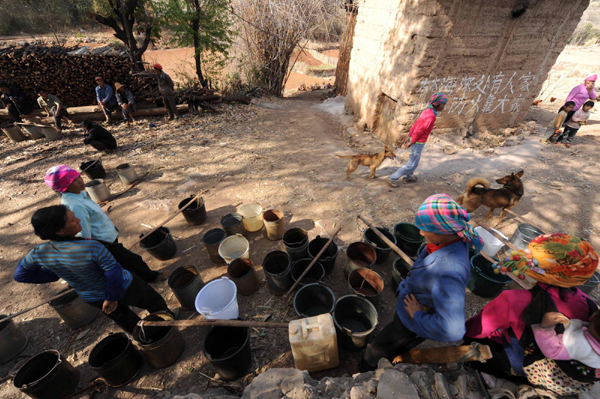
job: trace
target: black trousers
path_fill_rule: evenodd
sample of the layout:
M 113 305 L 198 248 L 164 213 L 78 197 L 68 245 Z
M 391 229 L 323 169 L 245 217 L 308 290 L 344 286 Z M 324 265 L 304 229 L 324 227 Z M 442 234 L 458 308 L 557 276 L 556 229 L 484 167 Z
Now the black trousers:
M 133 273 L 139 277 L 144 281 L 148 283 L 155 281 L 160 273 L 157 271 L 152 271 L 144 261 L 142 257 L 128 250 L 116 240 L 112 243 L 104 243 L 105 246 L 119 264 L 125 269 Z
M 122 299 L 118 301 L 117 308 L 111 313 L 107 315 L 110 318 L 125 331 L 131 334 L 140 319 L 129 307 L 132 306 L 146 310 L 152 313 L 159 311 L 169 311 L 166 303 L 162 296 L 156 292 L 153 288 L 136 275 L 132 273 L 133 279 L 130 285 L 126 291 Z M 90 305 L 101 309 L 104 301 L 89 302 Z
M 562 135 L 555 141 L 562 143 L 566 143 L 571 144 L 572 141 L 576 135 L 579 129 L 575 129 L 571 127 L 567 126 L 565 126 Z
M 470 362 L 469 366 L 479 371 L 518 383 L 526 383 L 528 379 L 511 373 L 512 368 L 510 361 L 502 344 L 496 342 L 486 338 L 481 338 L 475 339 L 465 336 L 463 340 L 463 345 L 469 345 L 473 342 L 477 342 L 483 345 L 489 345 L 493 357 L 484 363 L 480 362 Z
M 383 328 L 383 329 L 366 348 L 360 367 L 361 372 L 376 370 L 379 359 L 385 358 L 391 361 L 398 355 L 404 353 L 422 343 L 425 339 L 418 336 L 404 326 L 396 313 L 394 313 L 393 320 Z
M 62 129 L 62 117 L 68 117 L 68 113 L 64 107 L 61 108 L 60 112 L 56 112 L 56 107 L 53 107 L 50 112 L 51 114 L 54 118 L 55 125 L 58 129 Z
M 110 121 L 112 112 L 116 109 L 117 105 L 111 104 L 105 104 L 105 105 L 100 107 L 102 110 L 105 116 L 107 121 Z

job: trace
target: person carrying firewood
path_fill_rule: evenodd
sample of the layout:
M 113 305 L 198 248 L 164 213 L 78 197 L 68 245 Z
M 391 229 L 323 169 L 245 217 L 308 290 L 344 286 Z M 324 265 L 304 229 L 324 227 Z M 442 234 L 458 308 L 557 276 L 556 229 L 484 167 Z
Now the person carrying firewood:
M 66 108 L 57 96 L 50 94 L 42 88 L 40 88 L 35 91 L 39 96 L 37 102 L 40 108 L 46 111 L 48 117 L 54 117 L 55 126 L 60 133 L 62 130 L 62 121 L 63 119 L 69 122 L 70 125 L 73 125 L 73 121 L 68 118 L 68 113 Z
M 98 103 L 104 114 L 106 118 L 106 123 L 109 124 L 111 123 L 111 115 L 113 111 L 117 108 L 118 104 L 111 86 L 106 84 L 105 83 L 103 78 L 98 75 L 95 79 L 97 86 L 95 90 Z
M 118 104 L 121 108 L 122 113 L 125 120 L 128 126 L 135 122 L 132 113 L 136 111 L 137 109 L 132 92 L 123 85 L 117 82 L 115 85 L 116 93 L 115 93 Z
M 174 118 L 178 118 L 178 111 L 176 106 L 174 84 L 170 76 L 163 71 L 163 68 L 160 64 L 156 63 L 152 65 L 152 67 L 156 74 L 159 91 L 163 99 L 164 104 L 168 112 L 169 116 L 169 120 L 173 120 Z

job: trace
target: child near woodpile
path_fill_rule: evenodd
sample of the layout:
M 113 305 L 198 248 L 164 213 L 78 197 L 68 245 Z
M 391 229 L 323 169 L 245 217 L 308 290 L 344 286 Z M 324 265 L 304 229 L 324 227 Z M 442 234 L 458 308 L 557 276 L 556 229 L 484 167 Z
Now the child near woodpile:
M 546 144 L 555 141 L 561 134 L 561 129 L 564 125 L 567 119 L 568 113 L 572 111 L 575 106 L 575 102 L 569 100 L 560 110 L 554 119 L 548 126 L 545 134 L 540 141 L 541 143 Z
M 587 101 L 582 108 L 575 112 L 571 119 L 565 123 L 565 127 L 563 132 L 561 136 L 557 140 L 557 144 L 564 144 L 568 148 L 571 146 L 572 142 L 580 127 L 586 123 L 590 116 L 590 110 L 594 107 L 595 103 L 592 101 Z

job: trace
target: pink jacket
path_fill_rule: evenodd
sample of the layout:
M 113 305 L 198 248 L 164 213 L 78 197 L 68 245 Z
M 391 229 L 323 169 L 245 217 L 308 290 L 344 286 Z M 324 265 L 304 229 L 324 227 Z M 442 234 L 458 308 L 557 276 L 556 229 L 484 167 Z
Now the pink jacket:
M 480 313 L 466 322 L 466 336 L 473 338 L 488 338 L 501 344 L 503 333 L 508 340 L 508 329 L 512 328 L 517 338 L 520 338 L 525 328 L 525 324 L 522 319 L 522 314 L 533 298 L 530 291 L 522 290 L 510 290 L 502 292 L 499 296 L 488 303 Z M 539 286 L 547 290 L 557 307 L 557 311 L 564 314 L 569 319 L 587 320 L 589 316 L 589 307 L 586 300 L 587 295 L 578 289 L 567 294 L 564 302 L 560 297 L 558 288 L 539 283 Z
M 409 132 L 409 138 L 411 139 L 411 143 L 426 143 L 427 140 L 434 127 L 437 116 L 436 111 L 432 108 L 426 108 L 420 115 L 411 128 Z
M 577 111 L 586 101 L 591 100 L 595 100 L 597 97 L 597 95 L 594 87 L 589 93 L 587 90 L 584 82 L 572 89 L 567 98 L 565 102 L 571 101 L 575 102 L 575 106 L 572 111 Z

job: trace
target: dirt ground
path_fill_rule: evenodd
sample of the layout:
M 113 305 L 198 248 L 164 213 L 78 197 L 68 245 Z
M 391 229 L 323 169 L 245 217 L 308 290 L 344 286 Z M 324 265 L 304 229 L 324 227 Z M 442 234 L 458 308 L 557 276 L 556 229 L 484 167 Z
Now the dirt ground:
M 348 293 L 342 269 L 346 260 L 345 249 L 350 243 L 361 240 L 364 227 L 355 217 L 359 213 L 379 226 L 391 227 L 398 222 L 413 222 L 415 210 L 427 196 L 437 193 L 460 194 L 469 178 L 482 175 L 490 180 L 524 169 L 525 195 L 514 211 L 548 231 L 559 231 L 579 235 L 600 249 L 597 153 L 600 149 L 600 125 L 597 115 L 580 131 L 571 149 L 541 145 L 537 134 L 526 138 L 520 146 L 495 148 L 493 154 L 482 150 L 460 149 L 451 156 L 442 151 L 446 139 L 435 135 L 423 152 L 417 183 L 390 189 L 383 178 L 404 162 L 387 160 L 378 171 L 378 180 L 367 179 L 368 169 L 362 167 L 345 181 L 346 160 L 336 158 L 335 153 L 373 152 L 383 145 L 366 133 L 347 133 L 352 116 L 337 116 L 323 111 L 324 91 L 314 91 L 283 99 L 256 99 L 252 105 L 223 105 L 220 113 L 195 117 L 187 116 L 171 124 L 158 117 L 142 120 L 134 128 L 111 127 L 120 147 L 113 153 L 101 156 L 112 193 L 123 190 L 114 167 L 125 162 L 134 166 L 140 174 L 148 173 L 144 181 L 104 209 L 120 230 L 120 240 L 128 247 L 150 226 L 156 226 L 174 212 L 180 200 L 204 188 L 208 219 L 202 226 L 189 227 L 180 215 L 168 224 L 179 247 L 175 258 L 161 263 L 138 247 L 134 250 L 143 256 L 152 269 L 171 271 L 182 265 L 195 265 L 205 282 L 226 274 L 226 266 L 211 263 L 201 239 L 205 232 L 220 225 L 220 217 L 235 210 L 240 204 L 257 201 L 266 209 L 275 208 L 284 211 L 287 226 L 307 229 L 311 238 L 332 233 L 337 226 L 343 227 L 335 242 L 341 248 L 334 272 L 325 279 L 338 298 Z M 0 314 L 12 314 L 49 297 L 65 287 L 58 283 L 36 286 L 17 283 L 11 278 L 18 261 L 40 241 L 33 233 L 29 220 L 34 210 L 60 201 L 44 184 L 43 177 L 49 166 L 65 163 L 77 168 L 82 161 L 98 158 L 99 154 L 83 145 L 82 131 L 70 131 L 61 141 L 12 143 L 4 139 L 0 142 L 0 228 L 0 284 Z M 18 361 L 47 349 L 57 349 L 81 372 L 80 388 L 97 376 L 86 362 L 92 348 L 106 335 L 120 330 L 102 314 L 93 323 L 76 331 L 70 330 L 47 304 L 16 319 L 18 326 L 29 337 L 29 344 L 20 357 L 0 366 L 0 376 L 7 374 Z M 202 344 L 207 328 L 183 328 L 186 350 L 175 365 L 158 371 L 146 364 L 135 381 L 123 388 L 112 388 L 96 398 L 151 398 L 204 390 L 221 384 L 212 380 L 214 371 L 202 353 Z M 259 291 L 247 297 L 238 297 L 241 318 L 285 322 L 296 318 L 294 311 L 282 298 L 269 294 L 261 264 L 266 253 L 280 248 L 280 243 L 267 240 L 263 233 L 250 234 L 250 255 L 262 283 Z M 238 394 L 256 373 L 270 367 L 293 367 L 286 330 L 252 330 L 253 363 L 248 377 L 224 387 Z M 373 269 L 382 276 L 386 284 L 379 313 L 379 327 L 391 320 L 396 300 L 390 287 L 392 257 Z M 314 378 L 354 374 L 360 354 L 340 350 L 341 365 L 335 369 L 313 374 Z M 553 103 L 550 108 L 533 108 L 528 118 L 538 121 L 538 132 L 543 131 L 558 107 Z M 467 293 L 467 318 L 479 311 L 488 300 Z M 172 307 L 179 306 L 166 281 L 153 285 Z M 25 398 L 8 380 L 0 385 L 1 397 Z M 495 227 L 510 237 L 519 222 L 510 216 Z M 484 218 L 488 210 L 480 209 L 474 213 L 475 219 Z M 405 160 L 407 151 L 398 149 L 396 155 Z

